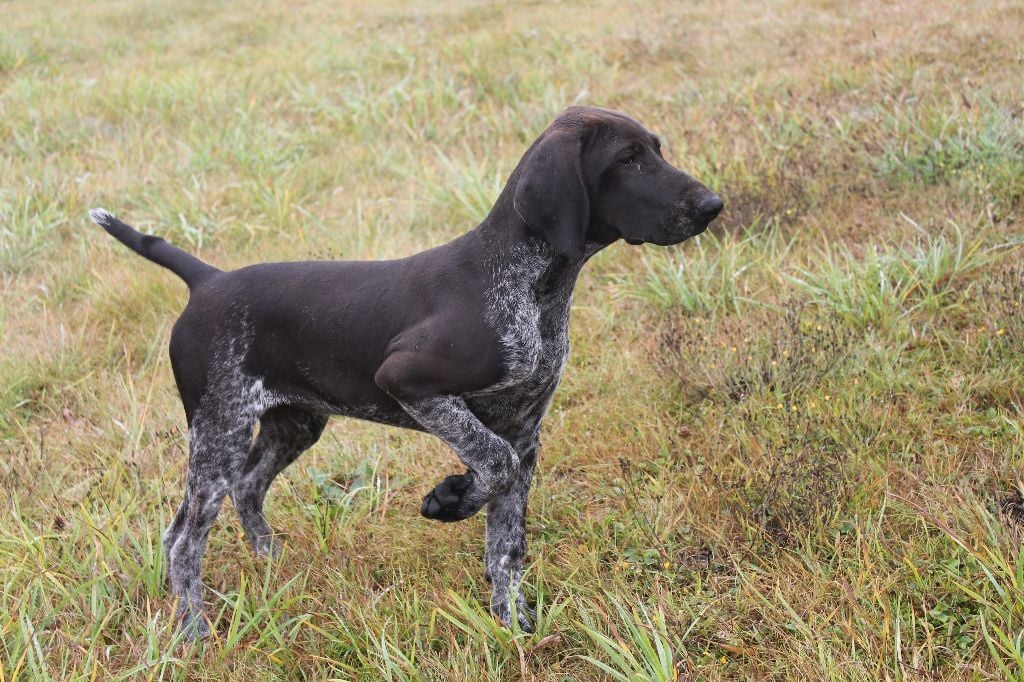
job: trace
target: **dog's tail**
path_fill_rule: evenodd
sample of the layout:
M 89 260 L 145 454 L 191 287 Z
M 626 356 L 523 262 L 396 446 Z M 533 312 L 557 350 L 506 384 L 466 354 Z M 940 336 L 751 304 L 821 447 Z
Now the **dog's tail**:
M 169 269 L 183 279 L 190 289 L 212 275 L 222 271 L 202 261 L 158 237 L 142 234 L 131 226 L 121 221 L 103 208 L 95 208 L 88 211 L 92 221 L 103 228 L 116 239 L 138 254 L 157 264 Z

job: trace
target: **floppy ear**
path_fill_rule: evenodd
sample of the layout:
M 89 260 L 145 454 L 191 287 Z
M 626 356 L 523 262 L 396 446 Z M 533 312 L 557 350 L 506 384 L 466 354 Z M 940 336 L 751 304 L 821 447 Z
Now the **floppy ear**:
M 568 259 L 582 258 L 590 216 L 590 203 L 581 167 L 586 128 L 550 130 L 535 146 L 523 165 L 516 188 L 513 204 L 516 211 L 530 227 L 540 233 L 550 245 Z

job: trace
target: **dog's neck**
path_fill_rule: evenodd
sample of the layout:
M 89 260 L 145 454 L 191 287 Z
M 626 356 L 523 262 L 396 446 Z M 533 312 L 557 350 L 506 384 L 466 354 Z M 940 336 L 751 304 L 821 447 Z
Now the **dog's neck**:
M 479 226 L 471 231 L 484 245 L 485 252 L 494 262 L 515 263 L 515 276 L 526 280 L 532 290 L 540 297 L 550 295 L 571 296 L 581 269 L 589 259 L 610 244 L 590 240 L 586 242 L 583 254 L 577 258 L 569 258 L 559 253 L 544 239 L 528 226 L 522 218 L 512 207 L 511 201 L 503 201 L 504 197 L 500 197 L 491 212 Z

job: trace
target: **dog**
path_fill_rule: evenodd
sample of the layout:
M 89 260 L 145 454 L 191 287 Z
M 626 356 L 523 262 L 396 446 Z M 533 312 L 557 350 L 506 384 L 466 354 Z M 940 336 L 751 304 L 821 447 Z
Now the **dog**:
M 504 624 L 532 632 L 534 615 L 520 589 L 524 557 L 527 498 L 538 453 L 540 426 L 565 367 L 569 349 L 568 323 L 574 286 L 582 266 L 597 252 L 621 238 L 630 244 L 674 245 L 704 231 L 724 207 L 712 190 L 664 160 L 659 138 L 624 113 L 593 107 L 570 107 L 526 150 L 489 214 L 478 227 L 444 245 L 398 260 L 264 263 L 224 272 L 155 237 L 140 233 L 101 208 L 89 211 L 91 219 L 131 250 L 177 274 L 189 287 L 190 297 L 170 336 L 170 360 L 188 424 L 190 450 L 185 496 L 163 537 L 171 588 L 178 601 L 177 616 L 189 637 L 202 638 L 211 633 L 203 612 L 200 564 L 208 535 L 226 496 L 231 496 L 249 543 L 259 555 L 277 556 L 278 549 L 263 513 L 264 496 L 275 477 L 319 439 L 331 414 L 432 433 L 449 446 L 466 467 L 466 473 L 448 476 L 422 499 L 421 515 L 444 522 L 462 521 L 486 506 L 485 578 L 492 583 L 491 611 Z

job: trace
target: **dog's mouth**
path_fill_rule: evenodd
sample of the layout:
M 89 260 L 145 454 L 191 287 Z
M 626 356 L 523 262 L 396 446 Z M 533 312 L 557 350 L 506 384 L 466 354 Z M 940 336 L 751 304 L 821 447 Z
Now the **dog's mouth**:
M 675 226 L 671 229 L 661 229 L 660 233 L 646 238 L 626 237 L 623 238 L 626 243 L 633 246 L 638 246 L 646 244 L 665 245 L 677 244 L 701 233 L 707 228 L 707 224 L 699 224 L 693 221 L 686 221 L 686 222 Z
M 713 220 L 706 220 L 697 215 L 687 202 L 681 202 L 671 206 L 665 214 L 657 228 L 652 234 L 641 237 L 623 235 L 624 241 L 630 245 L 637 246 L 649 243 L 659 245 L 671 245 L 680 243 L 705 231 Z
M 624 241 L 630 245 L 637 246 L 649 243 L 660 245 L 669 245 L 678 243 L 700 234 L 706 230 L 711 222 L 696 219 L 683 210 L 673 210 L 662 222 L 656 234 L 644 238 L 632 237 L 623 237 Z
M 702 234 L 709 226 L 711 221 L 698 221 L 690 220 L 688 225 L 687 238 Z
M 700 234 L 707 228 L 709 221 L 702 220 L 694 215 L 692 211 L 682 205 L 674 206 L 662 223 L 662 230 L 667 234 L 677 238 L 684 239 Z

